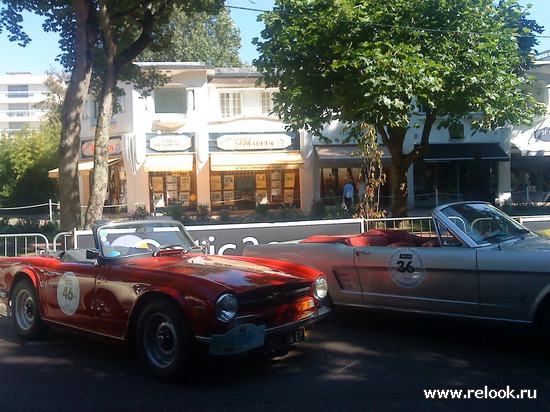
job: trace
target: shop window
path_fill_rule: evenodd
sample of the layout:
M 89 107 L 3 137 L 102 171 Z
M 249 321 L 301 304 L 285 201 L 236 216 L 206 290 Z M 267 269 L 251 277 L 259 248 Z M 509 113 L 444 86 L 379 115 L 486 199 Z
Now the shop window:
M 190 172 L 158 172 L 154 173 L 150 173 L 150 181 L 152 205 L 152 210 L 159 211 L 157 210 L 176 205 L 180 205 L 187 210 L 192 210 L 196 209 L 196 183 Z
M 107 204 L 111 213 L 127 212 L 127 186 L 125 169 L 121 161 L 109 166 L 109 184 L 108 188 Z
M 227 93 L 223 92 L 225 93 L 220 93 L 220 105 L 222 117 L 226 118 L 227 117 L 237 116 L 242 114 L 242 97 L 241 93 Z
M 186 98 L 186 89 L 182 88 L 161 88 L 155 90 L 154 94 L 155 108 L 155 113 L 186 113 L 187 109 Z
M 284 205 L 300 208 L 299 172 L 295 170 L 258 170 L 254 171 L 241 171 L 211 172 L 211 204 L 213 209 L 219 209 L 232 207 L 238 210 L 253 210 L 259 205 L 267 205 L 273 208 L 278 208 Z
M 127 200 L 127 183 L 125 169 L 122 161 L 117 161 L 111 162 L 111 160 L 108 169 L 108 184 L 106 197 L 104 205 L 104 214 L 110 214 L 127 213 L 128 209 Z M 92 187 L 93 173 L 89 173 L 89 187 Z

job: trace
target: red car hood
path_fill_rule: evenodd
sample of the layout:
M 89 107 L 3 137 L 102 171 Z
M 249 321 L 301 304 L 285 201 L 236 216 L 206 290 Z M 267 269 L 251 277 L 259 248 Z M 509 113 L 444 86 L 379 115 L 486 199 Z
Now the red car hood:
M 130 266 L 138 266 L 143 269 L 158 271 L 167 274 L 190 276 L 221 284 L 238 292 L 243 292 L 252 288 L 298 282 L 311 282 L 309 278 L 274 269 L 264 265 L 215 255 L 186 255 L 177 257 L 169 256 L 159 257 L 139 262 L 134 261 L 126 263 Z

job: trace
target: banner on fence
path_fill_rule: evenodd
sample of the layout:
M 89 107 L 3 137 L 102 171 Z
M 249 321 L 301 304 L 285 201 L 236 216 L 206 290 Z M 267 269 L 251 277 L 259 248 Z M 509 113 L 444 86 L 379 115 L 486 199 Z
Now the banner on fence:
M 245 246 L 297 240 L 303 239 L 313 235 L 342 235 L 357 234 L 364 231 L 364 223 L 362 219 L 341 219 L 337 220 L 306 221 L 269 223 L 239 224 L 190 226 L 185 227 L 189 233 L 198 244 L 204 241 L 209 242 L 209 254 L 232 255 L 242 255 Z M 75 231 L 76 248 L 93 248 L 94 244 L 91 231 Z

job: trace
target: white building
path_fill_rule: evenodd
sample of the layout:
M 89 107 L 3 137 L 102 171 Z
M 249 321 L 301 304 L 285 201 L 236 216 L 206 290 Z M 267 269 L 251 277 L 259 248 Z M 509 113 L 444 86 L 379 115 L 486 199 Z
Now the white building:
M 0 131 L 12 132 L 21 129 L 27 125 L 31 127 L 37 127 L 40 123 L 44 114 L 42 110 L 36 108 L 36 105 L 46 99 L 47 89 L 45 83 L 48 75 L 35 75 L 28 73 L 8 73 L 4 75 L 0 75 Z
M 197 63 L 138 63 L 143 70 L 158 69 L 171 76 L 171 81 L 145 98 L 129 85 L 123 85 L 126 94 L 119 100 L 120 112 L 113 117 L 110 133 L 110 184 L 107 204 L 131 212 L 142 204 L 150 211 L 177 203 L 190 212 L 195 211 L 199 205 L 209 205 L 214 213 L 228 208 L 245 211 L 254 210 L 258 204 L 267 204 L 274 208 L 291 207 L 308 211 L 314 201 L 337 205 L 341 202 L 341 190 L 349 176 L 356 180 L 361 172 L 361 158 L 353 155 L 355 145 L 326 144 L 305 134 L 289 132 L 279 118 L 271 114 L 273 89 L 267 89 L 259 83 L 260 75 L 252 68 L 224 69 Z M 509 199 L 512 195 L 511 157 L 516 150 L 511 143 L 516 132 L 509 128 L 503 128 L 491 133 L 472 133 L 468 117 L 459 127 L 451 131 L 434 127 L 431 138 L 431 149 L 424 160 L 415 164 L 409 172 L 409 208 L 433 207 L 437 202 L 474 199 L 481 200 Z M 80 173 L 82 204 L 88 204 L 97 106 L 90 98 L 82 124 Z M 410 128 L 403 150 L 412 149 L 418 142 L 418 129 Z M 382 206 L 391 206 L 391 191 L 388 182 L 382 191 Z M 338 124 L 327 127 L 328 137 L 337 137 L 340 131 Z M 542 87 L 543 101 L 548 101 L 547 88 Z M 388 173 L 390 159 L 387 154 L 383 159 Z M 421 113 L 412 120 L 421 124 L 424 118 Z
M 275 206 L 292 205 L 300 209 L 302 197 L 299 173 L 305 161 L 300 157 L 300 137 L 286 131 L 283 123 L 275 116 L 270 114 L 272 107 L 271 95 L 274 90 L 258 85 L 259 73 L 250 68 L 219 69 L 199 63 L 138 63 L 143 69 L 156 68 L 171 76 L 171 81 L 145 98 L 127 84 L 123 86 L 126 93 L 119 102 L 122 111 L 114 116 L 111 129 L 110 170 L 111 178 L 107 203 L 111 205 L 127 205 L 129 213 L 142 204 L 150 210 L 178 203 L 191 212 L 199 205 L 208 205 L 215 211 L 230 207 L 239 210 L 253 210 L 259 202 Z M 81 139 L 81 200 L 85 205 L 89 198 L 97 104 L 90 98 L 83 121 Z

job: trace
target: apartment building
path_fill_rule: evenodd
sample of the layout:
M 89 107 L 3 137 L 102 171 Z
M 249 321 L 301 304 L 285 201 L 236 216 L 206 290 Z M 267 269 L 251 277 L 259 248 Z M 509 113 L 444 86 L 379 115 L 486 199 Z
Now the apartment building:
M 0 75 L 0 131 L 12 132 L 23 129 L 26 125 L 33 127 L 37 127 L 40 123 L 44 112 L 35 106 L 46 98 L 47 89 L 45 83 L 48 75 L 36 75 L 29 73 L 22 73 L 18 72 Z

